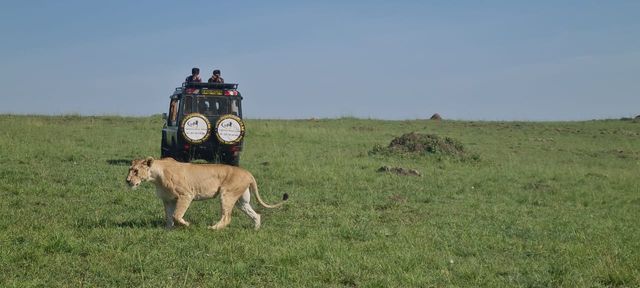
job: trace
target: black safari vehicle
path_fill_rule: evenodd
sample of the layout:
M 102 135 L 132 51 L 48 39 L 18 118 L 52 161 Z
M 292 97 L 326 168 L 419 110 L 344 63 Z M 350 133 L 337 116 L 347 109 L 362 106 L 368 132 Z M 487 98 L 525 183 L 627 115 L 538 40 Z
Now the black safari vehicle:
M 237 88 L 238 84 L 228 83 L 184 83 L 182 87 L 178 87 L 170 97 L 169 113 L 164 116 L 166 121 L 162 131 L 161 157 L 171 157 L 178 161 L 187 162 L 197 159 L 238 166 L 244 135 L 244 124 L 242 117 L 241 95 Z

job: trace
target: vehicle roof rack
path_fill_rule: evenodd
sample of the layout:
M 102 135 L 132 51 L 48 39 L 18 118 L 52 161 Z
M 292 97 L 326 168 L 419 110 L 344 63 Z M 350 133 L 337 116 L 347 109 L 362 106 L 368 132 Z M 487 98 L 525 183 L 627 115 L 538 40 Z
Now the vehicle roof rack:
M 202 83 L 196 82 L 186 83 L 186 82 L 182 84 L 183 89 L 184 88 L 192 88 L 201 89 L 203 88 L 212 89 L 236 90 L 238 85 L 237 83 Z

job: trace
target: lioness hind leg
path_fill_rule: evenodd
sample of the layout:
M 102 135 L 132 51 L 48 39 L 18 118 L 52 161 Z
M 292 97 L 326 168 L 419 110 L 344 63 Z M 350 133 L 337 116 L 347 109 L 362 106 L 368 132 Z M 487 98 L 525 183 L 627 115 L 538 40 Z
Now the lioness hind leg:
M 210 229 L 214 229 L 216 230 L 225 228 L 231 221 L 231 213 L 234 205 L 238 199 L 238 197 L 229 194 L 223 192 L 225 191 L 220 191 L 221 197 L 220 196 L 221 202 L 221 210 L 222 216 L 220 220 L 214 225 L 207 227 Z
M 238 201 L 236 204 L 237 207 L 247 215 L 254 221 L 254 229 L 258 230 L 260 228 L 261 222 L 261 216 L 253 210 L 252 206 L 250 204 L 250 194 L 249 189 L 247 189 L 242 196 Z

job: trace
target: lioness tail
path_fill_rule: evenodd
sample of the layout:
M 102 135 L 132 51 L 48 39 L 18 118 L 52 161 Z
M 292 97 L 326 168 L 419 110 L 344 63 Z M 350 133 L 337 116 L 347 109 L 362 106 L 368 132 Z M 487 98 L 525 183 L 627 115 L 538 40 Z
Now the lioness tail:
M 286 192 L 283 196 L 283 200 L 280 202 L 276 204 L 270 205 L 265 203 L 261 198 L 259 194 L 258 189 L 256 182 L 254 178 L 249 187 L 250 191 L 250 192 L 254 194 L 257 200 L 263 207 L 268 208 L 277 208 L 283 205 L 288 199 L 288 195 Z

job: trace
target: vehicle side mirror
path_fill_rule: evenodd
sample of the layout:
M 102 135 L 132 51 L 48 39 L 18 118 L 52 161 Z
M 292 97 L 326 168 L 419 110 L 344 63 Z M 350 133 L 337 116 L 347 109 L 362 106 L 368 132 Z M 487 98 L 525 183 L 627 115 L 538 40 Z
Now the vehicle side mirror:
M 163 120 L 167 120 L 168 118 L 168 114 L 166 113 L 162 113 L 162 118 Z

